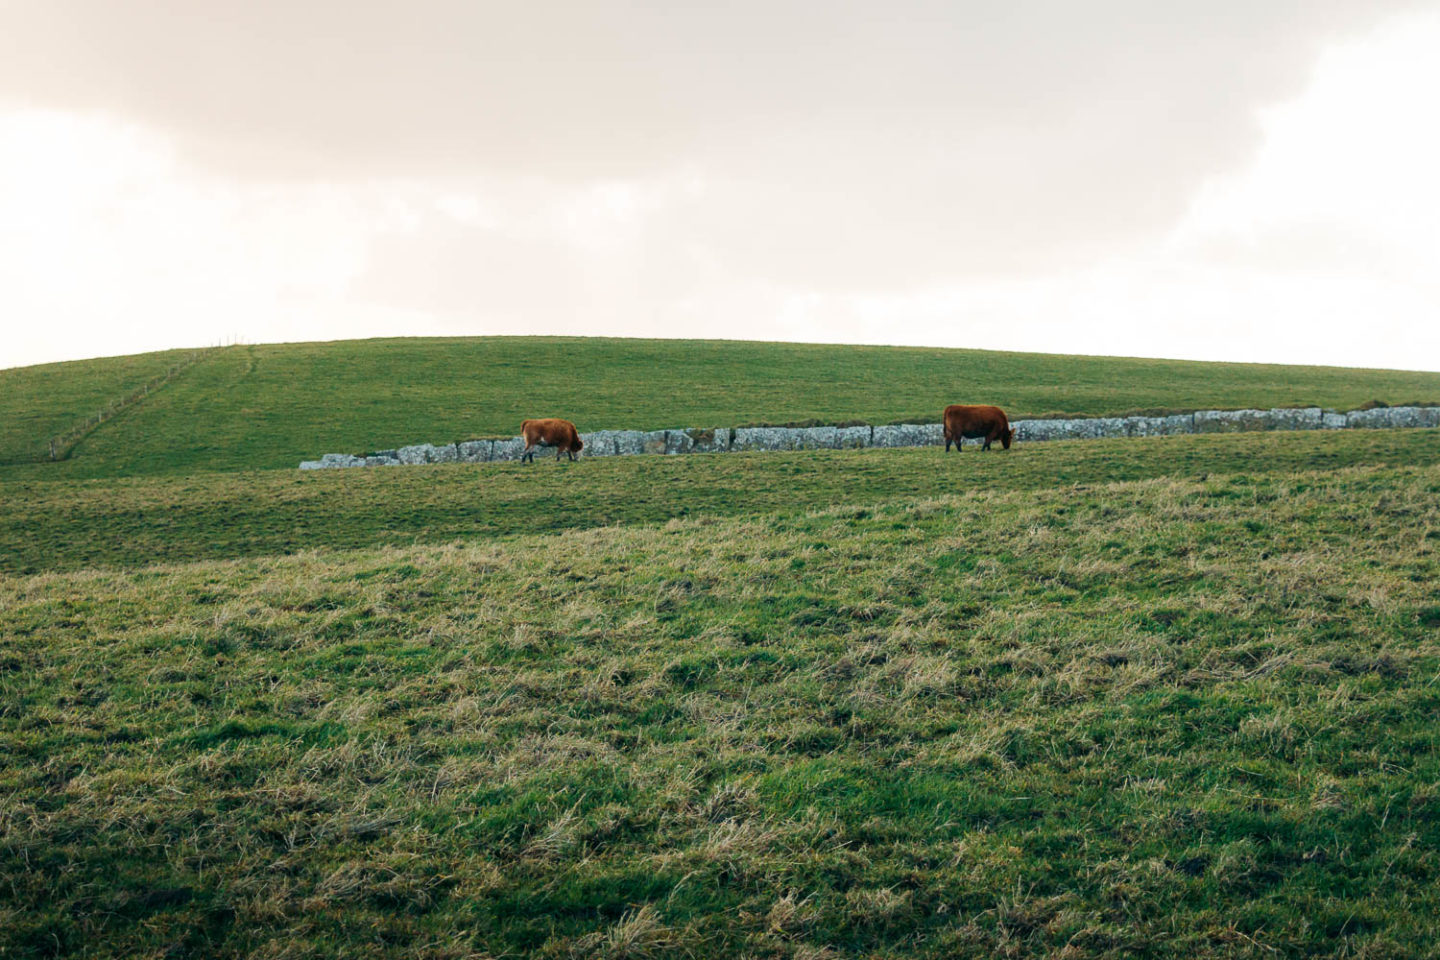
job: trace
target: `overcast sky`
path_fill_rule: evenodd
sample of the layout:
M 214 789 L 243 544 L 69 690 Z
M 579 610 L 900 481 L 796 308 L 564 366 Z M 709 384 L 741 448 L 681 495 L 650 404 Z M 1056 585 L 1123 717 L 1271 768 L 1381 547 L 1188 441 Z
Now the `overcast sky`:
M 264 342 L 390 335 L 579 334 L 887 343 L 1440 369 L 1440 129 L 1433 107 L 1440 80 L 1440 3 L 1409 0 L 1097 0 L 649 3 L 440 0 L 0 0 L 0 367 L 226 341 Z

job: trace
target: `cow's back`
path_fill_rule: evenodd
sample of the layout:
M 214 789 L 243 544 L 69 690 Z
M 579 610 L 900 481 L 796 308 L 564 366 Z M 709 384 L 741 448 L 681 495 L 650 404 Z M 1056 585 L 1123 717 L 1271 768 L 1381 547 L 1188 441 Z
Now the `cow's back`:
M 578 431 L 572 422 L 557 418 L 544 418 L 542 419 L 529 419 L 522 422 L 521 433 L 527 447 L 534 446 L 560 447 L 565 450 L 578 451 L 581 447 Z
M 972 437 L 988 435 L 993 432 L 1002 433 L 1008 429 L 1008 417 L 1001 408 L 991 405 L 957 405 L 949 405 L 944 411 L 943 418 L 945 432 L 956 439 L 965 436 Z

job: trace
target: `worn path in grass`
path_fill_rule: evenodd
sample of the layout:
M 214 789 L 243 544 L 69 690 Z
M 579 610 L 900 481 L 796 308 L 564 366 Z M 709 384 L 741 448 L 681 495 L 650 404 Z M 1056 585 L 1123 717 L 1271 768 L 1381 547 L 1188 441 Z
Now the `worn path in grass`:
M 0 579 L 0 950 L 4 956 L 663 957 L 1425 957 L 1440 940 L 1440 467 L 1412 467 L 1174 480 L 930 498 L 788 516 L 694 520 L 499 542 Z M 481 481 L 481 471 L 435 471 L 425 482 Z M 332 495 L 356 479 L 323 477 Z M 683 472 L 698 459 L 649 465 Z M 964 469 L 999 470 L 999 456 Z
M 584 338 L 455 338 L 382 340 L 230 347 L 220 351 L 142 404 L 88 436 L 65 464 L 5 468 L 5 472 L 36 477 L 101 477 L 290 467 L 321 452 L 376 450 L 416 442 L 444 443 L 485 435 L 513 436 L 524 417 L 566 416 L 585 430 L 711 427 L 812 421 L 935 422 L 948 402 L 1001 403 L 1014 417 L 1108 415 L 1144 411 L 1317 405 L 1349 410 L 1374 399 L 1391 403 L 1440 402 L 1440 373 L 1070 356 L 942 349 L 739 342 Z M 72 394 L 91 395 L 90 385 L 126 380 L 111 369 L 144 358 L 125 358 L 0 371 L 0 462 L 10 449 L 43 449 L 45 423 L 73 416 Z
M 125 566 L 366 546 L 514 536 L 703 515 L 794 513 L 842 503 L 861 504 L 908 497 L 1101 483 L 1168 475 L 1276 471 L 1384 464 L 1440 463 L 1440 430 L 1356 431 L 1223 435 L 1017 445 L 1009 451 L 943 453 L 939 448 L 606 458 L 570 463 L 455 465 L 313 472 L 279 471 L 55 483 L 0 482 L 0 571 L 25 572 L 93 566 Z

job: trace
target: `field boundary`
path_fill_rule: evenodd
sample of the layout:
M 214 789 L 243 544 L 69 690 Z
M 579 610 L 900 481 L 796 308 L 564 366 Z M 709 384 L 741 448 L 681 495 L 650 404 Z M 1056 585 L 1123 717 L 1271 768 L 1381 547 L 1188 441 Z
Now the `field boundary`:
M 172 381 L 196 363 L 226 348 L 217 346 L 202 348 L 191 352 L 167 368 L 164 373 L 156 375 L 117 399 L 113 399 L 81 422 L 63 433 L 48 439 L 48 456 L 42 455 L 36 457 L 36 462 L 65 460 L 79 443 L 95 431 L 98 427 L 145 400 L 153 393 Z
M 1357 409 L 1342 414 L 1317 407 L 1197 411 L 1177 415 L 1066 419 L 1031 419 L 1012 422 L 1016 442 L 1030 442 L 1286 430 L 1379 429 L 1440 427 L 1440 407 L 1404 407 Z M 605 430 L 579 434 L 585 443 L 581 457 L 833 449 L 920 447 L 945 444 L 940 423 L 869 426 L 787 428 L 783 427 L 683 428 L 652 431 Z M 518 460 L 524 451 L 524 440 L 518 438 L 472 440 L 438 445 L 424 443 L 364 454 L 329 453 L 316 460 L 300 462 L 299 469 L 304 470 L 462 462 L 498 462 Z M 980 444 L 981 440 L 966 441 L 967 446 Z

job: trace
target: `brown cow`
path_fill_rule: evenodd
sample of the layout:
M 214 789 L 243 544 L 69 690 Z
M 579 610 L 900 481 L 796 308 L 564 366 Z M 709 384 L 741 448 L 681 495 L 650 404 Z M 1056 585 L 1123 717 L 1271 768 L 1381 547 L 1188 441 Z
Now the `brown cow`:
M 993 440 L 999 439 L 1005 449 L 1009 450 L 1014 435 L 1004 411 L 998 407 L 989 405 L 949 405 L 943 413 L 944 435 L 948 454 L 952 441 L 959 452 L 962 439 L 984 438 L 982 449 L 989 450 Z
M 522 422 L 521 433 L 525 443 L 525 450 L 521 459 L 533 463 L 535 449 L 540 446 L 557 448 L 557 461 L 567 453 L 572 461 L 576 459 L 576 454 L 584 447 L 574 424 L 567 420 L 552 418 L 544 419 L 528 419 Z

